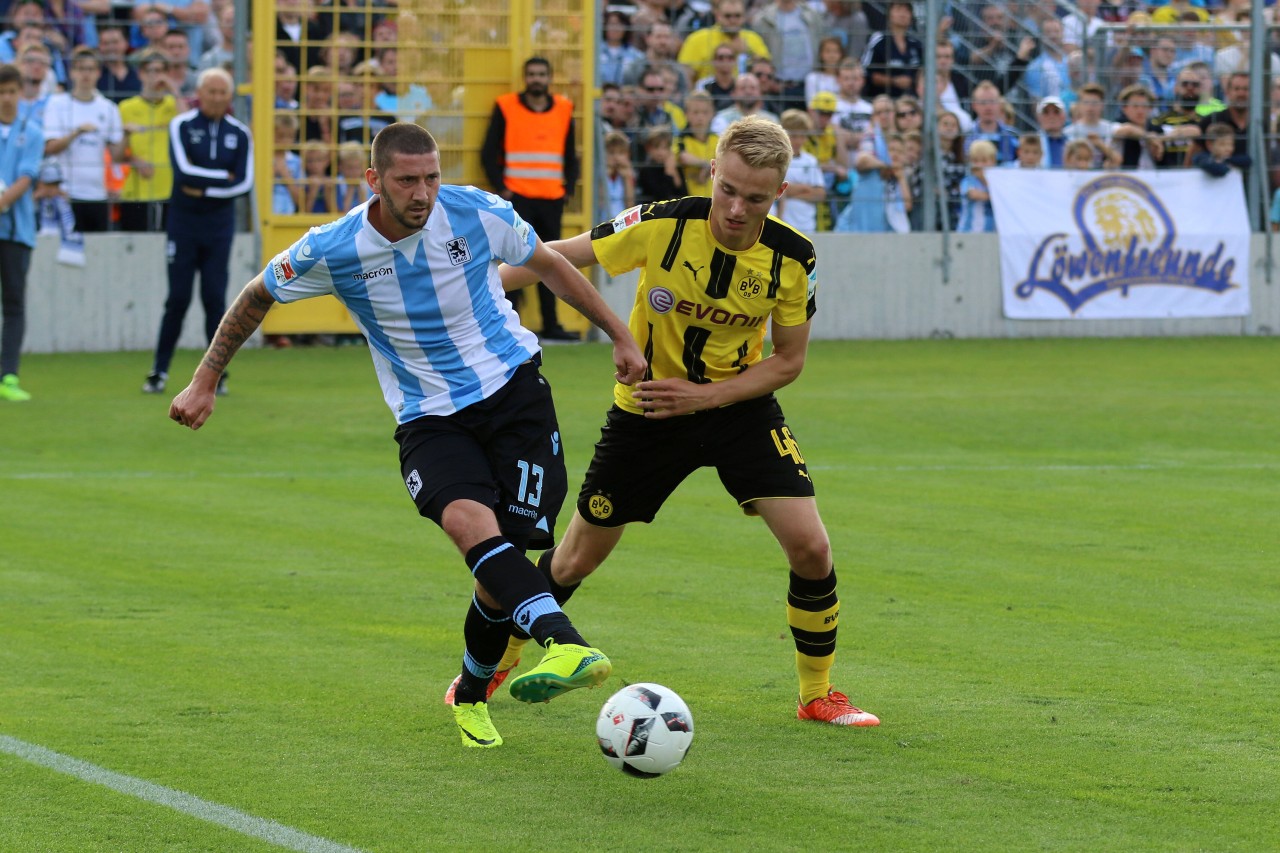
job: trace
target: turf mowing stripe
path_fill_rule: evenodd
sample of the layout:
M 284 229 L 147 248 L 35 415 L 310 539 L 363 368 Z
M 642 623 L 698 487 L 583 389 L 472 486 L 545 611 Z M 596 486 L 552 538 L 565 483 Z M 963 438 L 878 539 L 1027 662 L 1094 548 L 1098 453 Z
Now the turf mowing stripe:
M 122 774 L 8 736 L 0 735 L 0 752 L 8 753 L 28 762 L 156 804 L 162 805 L 205 821 L 302 853 L 361 853 L 355 849 L 267 820 L 166 787 Z
M 1058 471 L 1101 471 L 1254 470 L 1272 470 L 1280 468 L 1280 463 L 1176 463 L 997 465 L 904 465 L 888 466 L 866 465 L 807 465 L 814 470 L 920 472 Z M 188 472 L 126 471 L 81 472 L 73 471 L 41 472 L 0 472 L 0 480 L 84 480 L 157 479 L 180 480 L 209 479 L 332 479 L 336 477 L 386 479 L 386 471 L 337 471 L 328 469 L 311 473 L 300 471 L 211 472 L 196 474 Z

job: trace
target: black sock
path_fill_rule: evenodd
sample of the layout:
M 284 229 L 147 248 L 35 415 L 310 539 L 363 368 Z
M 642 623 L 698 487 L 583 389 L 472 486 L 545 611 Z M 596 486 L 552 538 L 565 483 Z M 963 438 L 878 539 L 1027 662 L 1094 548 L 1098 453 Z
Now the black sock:
M 505 651 L 511 620 L 503 611 L 490 608 L 482 603 L 473 595 L 464 624 L 464 641 L 465 649 L 461 677 L 455 691 L 455 704 L 460 704 L 486 701 L 487 687 Z
M 542 553 L 536 563 L 537 567 L 548 583 L 551 593 L 557 604 L 563 606 L 580 586 L 581 582 L 575 583 L 569 586 L 562 586 L 555 581 L 552 575 L 552 561 L 556 548 L 554 547 Z M 518 639 L 528 639 L 529 635 L 513 623 L 510 634 Z
M 478 582 L 501 603 L 503 610 L 511 616 L 515 625 L 528 633 L 544 647 L 549 639 L 561 643 L 586 644 L 557 603 L 550 590 L 548 582 L 529 559 L 503 537 L 498 535 L 477 545 L 466 554 L 466 562 Z

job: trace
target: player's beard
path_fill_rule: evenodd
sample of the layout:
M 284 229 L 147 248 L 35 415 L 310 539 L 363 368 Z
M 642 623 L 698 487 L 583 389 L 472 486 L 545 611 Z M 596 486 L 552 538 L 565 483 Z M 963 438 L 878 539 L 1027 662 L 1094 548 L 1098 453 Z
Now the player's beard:
M 416 222 L 411 219 L 409 212 L 396 206 L 389 196 L 385 194 L 379 197 L 385 210 L 404 228 L 412 231 L 421 230 L 424 226 L 431 213 L 434 203 L 430 201 L 426 204 L 425 214 L 418 214 L 422 216 L 422 222 Z

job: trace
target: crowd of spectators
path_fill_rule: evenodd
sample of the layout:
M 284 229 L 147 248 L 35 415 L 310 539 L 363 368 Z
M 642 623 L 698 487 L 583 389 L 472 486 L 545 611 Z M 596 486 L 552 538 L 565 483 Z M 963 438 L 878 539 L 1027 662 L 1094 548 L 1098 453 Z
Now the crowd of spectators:
M 1158 3 L 1079 0 L 1071 7 L 1049 0 L 951 0 L 934 45 L 925 45 L 921 3 L 838 0 L 639 0 L 606 6 L 595 43 L 600 89 L 598 142 L 603 144 L 609 208 L 685 193 L 709 194 L 708 171 L 718 133 L 740 115 L 759 114 L 781 123 L 815 162 L 822 181 L 794 181 L 778 212 L 812 230 L 905 231 L 923 228 L 923 170 L 935 165 L 942 195 L 936 214 L 952 228 L 988 228 L 984 174 L 989 168 L 1194 168 L 1207 162 L 1211 125 L 1231 127 L 1235 147 L 1226 167 L 1248 170 L 1248 31 L 1206 26 L 1248 23 L 1250 0 L 1162 0 Z M 57 227 L 53 200 L 70 201 L 86 229 L 160 229 L 169 171 L 161 127 L 191 105 L 199 70 L 232 63 L 236 12 L 232 0 L 177 0 L 148 4 L 90 0 L 1 0 L 0 58 L 22 71 L 24 103 L 58 131 L 37 191 L 47 228 Z M 419 21 L 410 40 L 399 30 L 413 15 L 390 0 L 277 0 L 271 208 L 278 213 L 337 213 L 368 198 L 361 166 L 373 135 L 389 122 L 462 108 L 463 92 L 446 46 L 405 48 L 430 41 L 431 23 Z M 507 20 L 491 2 L 447 3 L 458 43 L 502 42 Z M 935 51 L 939 108 L 934 138 L 924 138 L 923 72 L 927 50 Z M 570 50 L 589 41 L 580 33 L 552 33 L 549 38 Z M 461 135 L 446 116 L 429 119 L 436 136 Z M 1280 95 L 1272 86 L 1267 131 L 1273 136 Z M 107 200 L 106 216 L 88 212 Z
M 609 7 L 602 25 L 598 62 L 602 83 L 600 111 L 608 163 L 608 207 L 655 200 L 673 192 L 710 193 L 704 178 L 717 133 L 740 115 L 757 114 L 779 121 L 815 162 L 822 181 L 796 179 L 776 208 L 779 215 L 805 230 L 904 232 L 924 227 L 924 169 L 935 167 L 940 195 L 935 220 L 960 231 L 995 229 L 984 175 L 992 168 L 1067 169 L 1201 168 L 1214 177 L 1249 168 L 1248 0 L 1168 0 L 1107 4 L 1094 0 L 1069 5 L 1047 0 L 946 3 L 935 45 L 924 44 L 923 4 L 801 0 L 645 0 L 634 5 Z M 938 107 L 933 138 L 924 138 L 925 51 L 934 50 Z M 1280 100 L 1280 82 L 1271 91 L 1267 133 L 1274 140 Z M 1280 70 L 1280 58 L 1270 53 L 1265 76 Z M 1273 189 L 1280 183 L 1280 169 L 1270 168 Z M 689 113 L 693 97 L 699 120 Z

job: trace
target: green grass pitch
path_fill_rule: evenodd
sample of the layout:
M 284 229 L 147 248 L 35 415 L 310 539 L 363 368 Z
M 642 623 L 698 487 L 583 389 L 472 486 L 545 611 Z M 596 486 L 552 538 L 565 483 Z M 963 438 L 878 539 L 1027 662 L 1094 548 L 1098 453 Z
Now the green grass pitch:
M 391 421 L 361 348 L 242 352 L 212 421 L 195 435 L 166 420 L 167 400 L 137 392 L 147 365 L 143 354 L 28 356 L 22 377 L 34 401 L 0 406 L 0 734 L 352 847 L 373 851 L 477 850 L 1270 851 L 1280 843 L 1280 343 L 1272 338 L 813 344 L 804 376 L 779 396 L 815 479 L 835 553 L 843 606 L 835 684 L 885 721 L 878 730 L 843 730 L 795 721 L 793 651 L 784 616 L 785 565 L 762 524 L 739 514 L 710 471 L 688 480 L 651 527 L 637 526 L 568 606 L 585 635 L 611 655 L 616 672 L 602 691 L 572 693 L 548 705 L 523 706 L 499 692 L 491 712 L 507 743 L 499 750 L 464 750 L 440 696 L 457 669 L 470 579 L 442 533 L 416 516 L 399 477 Z M 244 851 L 277 849 L 267 842 L 0 753 L 0 851 Z M 634 780 L 607 767 L 594 742 L 594 717 L 611 690 L 646 679 L 675 688 L 693 709 L 697 733 L 686 764 L 662 780 Z M 545 369 L 556 391 L 573 488 L 577 486 L 608 402 L 613 367 L 603 345 L 551 349 Z M 183 353 L 174 376 L 194 367 L 195 353 Z

